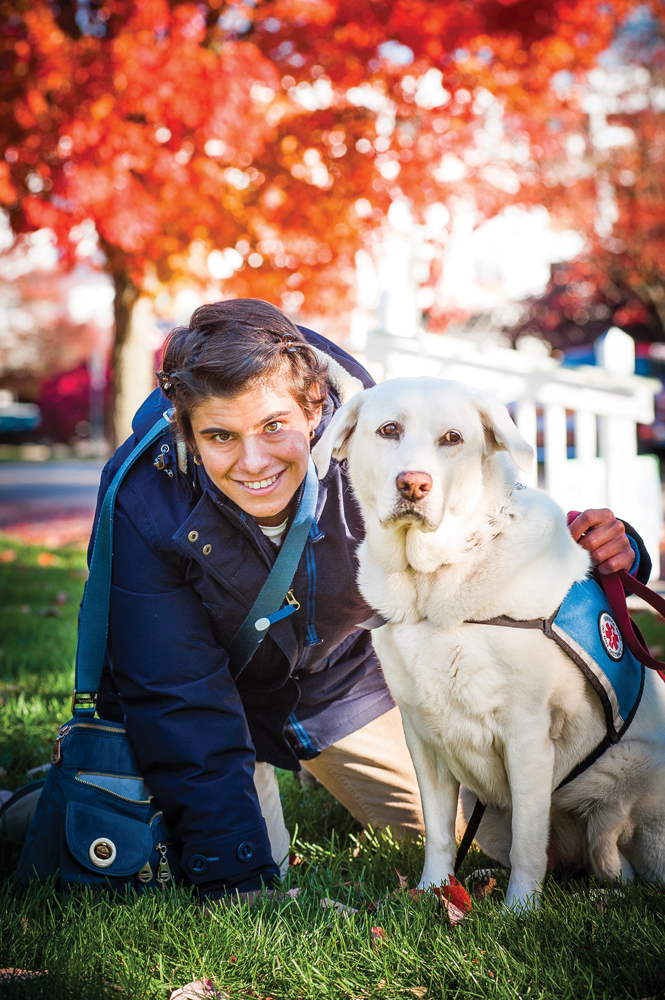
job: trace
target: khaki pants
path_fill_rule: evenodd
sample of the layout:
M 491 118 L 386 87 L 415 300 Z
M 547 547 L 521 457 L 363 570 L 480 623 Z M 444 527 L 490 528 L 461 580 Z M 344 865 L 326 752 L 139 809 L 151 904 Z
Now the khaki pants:
M 371 826 L 378 831 L 390 826 L 397 839 L 413 838 L 425 832 L 420 795 L 413 766 L 406 743 L 400 713 L 396 707 L 382 716 L 324 750 L 319 756 L 302 764 L 364 827 Z M 273 857 L 284 873 L 288 867 L 289 835 L 284 822 L 276 776 L 272 765 L 261 763 L 256 765 L 255 782 L 263 815 L 267 825 Z

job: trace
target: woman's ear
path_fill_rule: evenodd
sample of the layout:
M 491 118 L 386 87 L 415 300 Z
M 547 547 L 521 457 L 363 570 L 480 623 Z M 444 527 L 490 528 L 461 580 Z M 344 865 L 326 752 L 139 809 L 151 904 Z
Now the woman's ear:
M 347 446 L 356 428 L 359 413 L 367 391 L 362 391 L 355 395 L 335 412 L 328 426 L 312 451 L 312 457 L 317 468 L 319 479 L 323 479 L 327 473 L 333 457 L 339 460 L 348 456 Z

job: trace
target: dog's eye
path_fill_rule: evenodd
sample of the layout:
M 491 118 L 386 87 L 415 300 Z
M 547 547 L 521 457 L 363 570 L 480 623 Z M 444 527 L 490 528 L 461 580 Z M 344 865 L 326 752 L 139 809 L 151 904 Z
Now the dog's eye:
M 462 437 L 461 433 L 455 430 L 449 430 L 440 440 L 440 445 L 445 446 L 458 444 L 462 442 Z
M 378 435 L 388 439 L 398 440 L 399 438 L 401 429 L 399 425 L 393 422 L 388 422 L 380 427 L 377 432 Z

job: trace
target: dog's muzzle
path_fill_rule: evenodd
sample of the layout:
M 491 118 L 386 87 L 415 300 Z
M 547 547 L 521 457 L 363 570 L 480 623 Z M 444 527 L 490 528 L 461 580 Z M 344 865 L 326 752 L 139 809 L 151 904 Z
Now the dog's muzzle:
M 428 515 L 427 509 L 422 506 L 418 506 L 416 502 L 411 502 L 398 499 L 390 513 L 382 522 L 384 527 L 415 526 L 421 530 L 427 532 L 436 530 L 436 526 Z

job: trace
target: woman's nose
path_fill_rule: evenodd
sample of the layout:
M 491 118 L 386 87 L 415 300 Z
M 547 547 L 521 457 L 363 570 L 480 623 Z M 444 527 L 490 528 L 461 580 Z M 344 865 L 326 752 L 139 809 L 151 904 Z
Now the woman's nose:
M 270 461 L 270 457 L 260 441 L 256 437 L 252 436 L 243 440 L 242 445 L 242 451 L 237 463 L 238 469 L 248 474 L 254 474 L 262 471 L 266 468 Z

